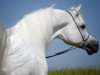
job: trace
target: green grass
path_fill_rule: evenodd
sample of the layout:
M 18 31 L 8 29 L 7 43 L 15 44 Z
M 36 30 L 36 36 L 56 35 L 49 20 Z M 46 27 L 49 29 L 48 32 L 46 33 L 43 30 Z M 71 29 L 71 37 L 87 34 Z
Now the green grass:
M 48 74 L 49 73 L 48 75 L 100 75 L 100 68 L 73 68 L 75 69 L 71 68 L 70 69 L 66 69 L 58 70 L 49 70 Z

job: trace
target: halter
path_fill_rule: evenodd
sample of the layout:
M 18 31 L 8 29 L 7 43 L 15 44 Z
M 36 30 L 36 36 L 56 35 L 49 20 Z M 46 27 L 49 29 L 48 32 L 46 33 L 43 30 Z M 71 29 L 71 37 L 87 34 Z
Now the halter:
M 73 20 L 76 26 L 77 27 L 80 34 L 82 38 L 82 43 L 79 43 L 84 47 L 82 48 L 86 49 L 86 45 L 85 47 L 86 44 L 86 41 L 89 39 L 90 33 L 86 39 L 85 40 L 80 29 L 78 26 L 78 25 L 70 11 L 66 11 L 69 13 Z M 45 58 L 50 58 L 55 56 L 63 54 L 69 51 L 73 50 L 77 48 L 76 46 L 73 46 L 69 48 L 69 49 L 55 53 L 56 54 L 48 56 Z M 78 14 L 78 11 L 74 9 L 74 12 L 75 10 Z
M 86 39 L 85 40 L 80 29 L 78 26 L 78 25 L 70 11 L 66 11 L 69 13 L 73 20 L 75 24 L 79 31 L 82 38 L 83 39 L 81 44 L 82 44 L 85 49 L 86 47 L 85 48 L 86 41 L 89 39 L 90 33 Z M 74 12 L 75 10 L 78 14 L 78 11 L 74 9 Z

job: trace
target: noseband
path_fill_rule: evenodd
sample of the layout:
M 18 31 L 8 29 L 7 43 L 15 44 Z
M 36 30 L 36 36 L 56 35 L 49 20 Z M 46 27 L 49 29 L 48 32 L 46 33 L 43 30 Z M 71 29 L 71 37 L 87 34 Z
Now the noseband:
M 87 42 L 87 41 L 89 38 L 90 34 L 88 35 L 86 39 L 85 40 L 80 29 L 78 26 L 78 25 L 70 11 L 66 11 L 69 13 L 75 24 L 78 29 L 79 32 L 82 38 L 82 43 L 79 44 L 82 45 L 85 50 L 86 48 L 86 46 L 85 46 Z M 77 48 L 76 46 L 73 46 L 69 48 L 69 49 L 55 53 L 55 54 L 48 56 L 45 58 L 50 58 L 55 56 L 63 54 L 69 51 L 73 50 Z M 75 10 L 78 14 L 78 11 L 74 9 L 74 12 Z

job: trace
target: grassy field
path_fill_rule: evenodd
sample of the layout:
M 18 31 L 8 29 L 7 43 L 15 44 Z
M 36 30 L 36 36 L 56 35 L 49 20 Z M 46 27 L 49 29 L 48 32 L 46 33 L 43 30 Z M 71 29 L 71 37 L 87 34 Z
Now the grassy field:
M 77 69 L 73 68 L 75 69 L 71 68 L 70 69 L 66 69 L 58 70 L 49 70 L 49 74 L 47 75 L 100 75 L 100 68 L 75 68 Z

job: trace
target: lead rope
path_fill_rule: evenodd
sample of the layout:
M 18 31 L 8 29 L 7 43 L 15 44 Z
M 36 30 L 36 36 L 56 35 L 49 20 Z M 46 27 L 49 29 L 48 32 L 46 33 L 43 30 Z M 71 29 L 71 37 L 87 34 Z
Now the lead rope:
M 65 53 L 72 50 L 76 49 L 76 46 L 73 46 L 68 49 L 63 51 L 58 52 L 53 55 L 48 56 L 45 58 L 49 58 L 57 56 Z

